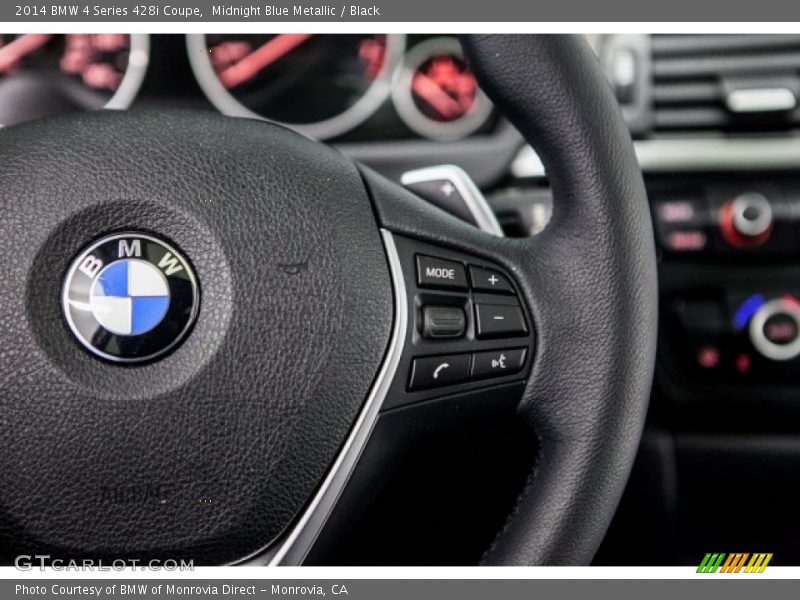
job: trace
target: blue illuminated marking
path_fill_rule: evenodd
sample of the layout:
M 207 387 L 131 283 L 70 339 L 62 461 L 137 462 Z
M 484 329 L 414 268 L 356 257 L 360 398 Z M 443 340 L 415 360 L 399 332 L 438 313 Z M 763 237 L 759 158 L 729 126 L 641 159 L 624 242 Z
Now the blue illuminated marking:
M 740 331 L 746 327 L 750 319 L 753 315 L 765 302 L 764 296 L 760 294 L 754 294 L 746 299 L 738 308 L 735 312 L 733 320 L 733 324 L 736 331 Z

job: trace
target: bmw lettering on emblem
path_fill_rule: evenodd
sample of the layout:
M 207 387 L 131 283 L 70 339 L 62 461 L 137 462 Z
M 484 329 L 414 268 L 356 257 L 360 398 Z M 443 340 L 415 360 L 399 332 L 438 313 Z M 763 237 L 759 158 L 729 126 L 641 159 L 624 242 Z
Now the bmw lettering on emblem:
M 86 248 L 75 260 L 69 269 L 64 283 L 62 303 L 67 322 L 80 343 L 95 355 L 115 362 L 130 363 L 151 360 L 175 348 L 189 331 L 197 313 L 199 298 L 197 283 L 190 264 L 174 247 L 152 236 L 136 233 L 122 233 L 104 237 Z

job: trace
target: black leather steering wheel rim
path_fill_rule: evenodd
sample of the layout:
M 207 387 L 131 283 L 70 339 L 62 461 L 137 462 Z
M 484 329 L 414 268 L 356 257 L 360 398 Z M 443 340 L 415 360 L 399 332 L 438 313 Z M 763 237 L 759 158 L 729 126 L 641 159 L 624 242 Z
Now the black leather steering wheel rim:
M 483 233 L 466 234 L 458 223 L 442 220 L 433 225 L 428 210 L 376 194 L 381 223 L 390 230 L 503 259 L 504 266 L 517 275 L 536 323 L 538 337 L 534 368 L 518 410 L 539 440 L 540 450 L 532 473 L 503 529 L 482 558 L 485 565 L 589 565 L 611 521 L 628 478 L 642 432 L 652 380 L 657 332 L 657 290 L 654 242 L 646 194 L 629 133 L 610 88 L 591 49 L 580 36 L 520 35 L 466 36 L 465 43 L 469 59 L 485 91 L 537 151 L 546 169 L 554 197 L 554 213 L 546 231 L 527 240 L 490 239 Z

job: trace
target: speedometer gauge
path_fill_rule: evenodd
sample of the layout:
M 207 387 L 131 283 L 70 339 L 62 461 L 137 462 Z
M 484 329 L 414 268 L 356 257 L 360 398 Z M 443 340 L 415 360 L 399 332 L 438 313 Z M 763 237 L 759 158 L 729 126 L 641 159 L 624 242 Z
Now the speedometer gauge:
M 461 46 L 457 39 L 448 37 L 437 37 L 421 42 L 409 50 L 397 75 L 393 88 L 392 97 L 398 114 L 411 129 L 426 137 L 442 140 L 453 140 L 465 137 L 481 127 L 491 115 L 493 105 L 479 87 L 475 77 L 464 60 Z
M 149 36 L 138 34 L 36 34 L 18 35 L 0 34 L 0 125 L 7 125 L 31 119 L 74 111 L 104 108 L 126 109 L 133 100 L 143 80 L 149 56 Z
M 389 97 L 392 73 L 401 60 L 406 38 L 401 35 L 328 35 L 294 34 L 263 35 L 247 34 L 187 35 L 187 46 L 193 70 L 201 87 L 209 99 L 221 112 L 233 116 L 267 119 L 282 122 L 311 137 L 325 139 L 342 134 L 362 123 Z

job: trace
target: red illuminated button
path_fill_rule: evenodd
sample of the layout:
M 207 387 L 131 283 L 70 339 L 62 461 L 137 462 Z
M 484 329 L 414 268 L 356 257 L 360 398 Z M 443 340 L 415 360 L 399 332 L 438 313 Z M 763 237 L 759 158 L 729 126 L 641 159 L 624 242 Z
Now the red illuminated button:
M 719 227 L 722 236 L 728 244 L 736 248 L 743 248 L 760 246 L 768 240 L 772 231 L 773 214 L 770 202 L 760 193 L 750 192 L 741 195 L 725 203 L 720 210 L 719 221 Z
M 711 369 L 717 367 L 720 361 L 720 354 L 719 349 L 715 346 L 704 346 L 698 350 L 697 357 L 697 362 L 699 366 L 705 369 Z
M 735 360 L 735 366 L 737 371 L 742 374 L 749 372 L 752 365 L 752 363 L 749 355 L 742 353 L 737 356 Z
M 655 212 L 659 222 L 665 224 L 674 224 L 685 225 L 694 223 L 697 218 L 697 210 L 693 202 L 686 200 L 671 200 L 657 203 Z
M 705 232 L 698 230 L 675 230 L 668 233 L 664 236 L 664 243 L 667 249 L 674 252 L 698 252 L 705 249 L 708 241 Z
M 703 252 L 709 244 L 708 231 L 713 222 L 712 214 L 706 201 L 701 197 L 694 194 L 690 194 L 654 200 L 653 209 L 657 237 L 661 245 L 670 252 L 683 253 Z

